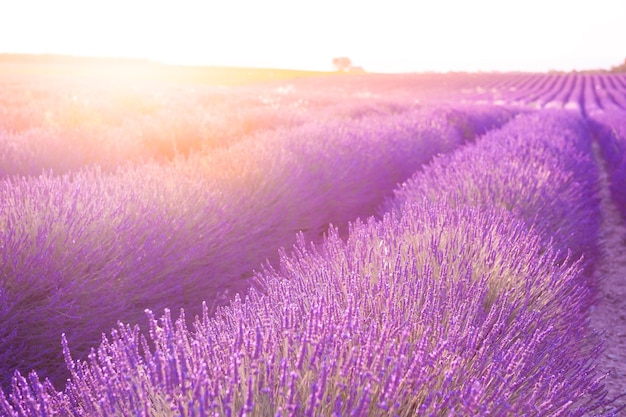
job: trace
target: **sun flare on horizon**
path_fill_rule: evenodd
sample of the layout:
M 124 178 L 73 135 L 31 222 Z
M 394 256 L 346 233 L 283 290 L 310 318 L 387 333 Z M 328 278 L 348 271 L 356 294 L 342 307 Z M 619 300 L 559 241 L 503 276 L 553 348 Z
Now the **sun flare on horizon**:
M 332 70 L 332 58 L 346 55 L 355 64 L 373 72 L 459 71 L 538 71 L 606 68 L 622 63 L 625 53 L 619 41 L 626 39 L 626 28 L 621 21 L 626 14 L 626 2 L 615 0 L 599 0 L 592 6 L 560 0 L 549 1 L 530 0 L 522 4 L 492 0 L 469 2 L 450 0 L 438 2 L 389 0 L 385 5 L 352 1 L 338 2 L 323 0 L 313 3 L 282 0 L 215 2 L 204 3 L 188 0 L 172 3 L 146 0 L 97 2 L 66 0 L 51 2 L 40 0 L 27 0 L 0 5 L 0 15 L 4 17 L 0 30 L 0 53 L 65 54 L 69 55 L 144 58 L 170 64 L 284 68 L 310 70 Z

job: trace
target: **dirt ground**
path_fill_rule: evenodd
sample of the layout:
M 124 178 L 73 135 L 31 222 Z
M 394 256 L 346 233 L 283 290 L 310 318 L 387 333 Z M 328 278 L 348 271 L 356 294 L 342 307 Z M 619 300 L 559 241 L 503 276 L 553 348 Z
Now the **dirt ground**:
M 602 257 L 599 262 L 596 274 L 600 284 L 598 304 L 592 309 L 590 320 L 593 328 L 603 333 L 604 350 L 598 362 L 598 370 L 602 373 L 608 373 L 608 377 L 604 380 L 609 394 L 608 398 L 614 398 L 624 393 L 625 396 L 618 399 L 612 407 L 614 411 L 626 405 L 626 226 L 616 206 L 611 200 L 604 163 L 596 149 L 596 155 L 601 171 L 602 223 L 601 235 Z M 625 408 L 620 415 L 626 415 Z

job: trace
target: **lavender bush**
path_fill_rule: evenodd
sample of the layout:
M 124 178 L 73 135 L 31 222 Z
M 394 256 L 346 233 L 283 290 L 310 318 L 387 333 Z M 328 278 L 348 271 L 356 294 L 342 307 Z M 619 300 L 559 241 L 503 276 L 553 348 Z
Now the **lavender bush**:
M 584 314 L 580 314 L 588 294 L 576 282 L 579 266 L 554 266 L 554 254 L 537 255 L 542 241 L 522 223 L 502 213 L 487 213 L 471 208 L 455 211 L 444 205 L 416 205 L 401 220 L 388 216 L 380 223 L 356 224 L 346 244 L 333 232 L 323 247 L 324 253 L 306 249 L 302 242 L 293 258 L 284 257 L 280 274 L 270 270 L 261 277 L 263 296 L 253 291 L 244 304 L 237 300 L 210 319 L 206 311 L 190 332 L 183 317 L 173 323 L 169 313 L 157 320 L 151 315 L 150 337 L 144 342 L 137 330 L 123 325 L 84 362 L 74 363 L 65 348 L 73 378 L 65 393 L 57 393 L 31 376 L 31 384 L 17 377 L 13 400 L 21 398 L 21 406 L 38 412 L 40 403 L 51 412 L 72 415 L 227 415 L 244 412 L 251 415 L 445 415 L 452 409 L 461 415 L 580 415 L 598 405 L 601 388 L 590 369 L 597 348 L 585 331 Z M 517 256 L 498 257 L 513 247 Z M 7 415 L 16 411 L 5 401 Z M 446 254 L 470 255 L 464 258 Z
M 146 82 L 130 84 L 112 81 L 102 84 L 75 81 L 55 82 L 29 80 L 24 84 L 12 79 L 0 82 L 0 177 L 15 175 L 37 175 L 51 170 L 58 175 L 96 164 L 105 172 L 113 172 L 119 167 L 128 164 L 139 165 L 147 160 L 165 162 L 197 152 L 207 153 L 230 146 L 261 132 L 296 127 L 314 120 L 318 123 L 324 123 L 411 112 L 433 100 L 423 80 L 417 84 L 387 76 L 353 84 L 348 77 L 329 77 L 320 85 L 310 79 L 305 82 L 289 84 L 270 84 L 235 88 L 169 85 Z
M 92 168 L 60 176 L 49 173 L 38 177 L 6 178 L 0 191 L 3 204 L 0 208 L 0 266 L 4 272 L 0 287 L 6 294 L 6 334 L 0 338 L 0 351 L 13 352 L 0 362 L 4 385 L 8 384 L 13 371 L 34 369 L 62 385 L 66 375 L 58 343 L 62 331 L 80 358 L 119 320 L 137 323 L 143 320 L 143 309 L 186 308 L 191 315 L 199 313 L 201 301 L 207 301 L 211 311 L 248 287 L 252 271 L 266 259 L 277 260 L 277 249 L 293 245 L 297 231 L 303 231 L 307 239 L 319 241 L 331 222 L 344 227 L 352 218 L 371 215 L 395 185 L 437 153 L 450 151 L 475 132 L 503 123 L 512 113 L 504 109 L 478 109 L 473 113 L 442 108 L 417 110 L 325 124 L 308 123 L 297 128 L 264 132 L 212 153 L 197 152 L 168 164 L 148 163 L 108 173 Z
M 75 86 L 66 85 L 56 88 L 47 85 L 26 89 L 28 96 L 20 100 L 20 93 L 10 90 L 6 92 L 7 98 L 0 112 L 4 114 L 0 126 L 1 157 L 2 174 L 36 175 L 49 170 L 62 174 L 89 165 L 97 165 L 107 172 L 129 163 L 138 164 L 150 159 L 166 161 L 178 155 L 185 155 L 198 150 L 209 151 L 236 143 L 251 133 L 283 127 L 295 126 L 306 121 L 303 108 L 299 108 L 297 100 L 282 99 L 280 111 L 271 104 L 284 95 L 267 91 L 257 91 L 251 88 L 242 92 L 236 89 L 203 88 L 199 90 L 158 86 L 144 86 L 140 89 L 128 87 L 96 88 L 83 84 Z
M 443 201 L 452 206 L 467 204 L 483 207 L 497 207 L 510 211 L 533 227 L 544 237 L 546 245 L 552 246 L 571 259 L 577 259 L 584 255 L 589 262 L 595 257 L 599 224 L 598 173 L 591 149 L 591 136 L 586 124 L 582 119 L 571 113 L 543 111 L 539 113 L 519 116 L 503 129 L 490 131 L 474 145 L 467 146 L 464 151 L 440 157 L 430 165 L 427 171 L 417 173 L 395 192 L 395 199 L 389 201 L 384 207 L 391 210 L 401 210 L 405 201 L 421 196 L 434 201 Z
M 601 376 L 595 375 L 593 362 L 600 346 L 588 328 L 585 313 L 593 295 L 584 280 L 584 261 L 562 261 L 564 247 L 580 247 L 577 233 L 548 242 L 545 232 L 560 225 L 579 224 L 593 235 L 593 223 L 577 222 L 598 204 L 594 188 L 577 187 L 572 161 L 586 161 L 578 146 L 564 146 L 559 160 L 550 155 L 553 145 L 586 140 L 576 120 L 562 115 L 526 116 L 456 153 L 445 165 L 447 171 L 478 181 L 482 165 L 463 163 L 485 153 L 485 162 L 492 146 L 498 145 L 500 158 L 509 164 L 493 165 L 496 177 L 501 170 L 509 180 L 499 188 L 488 182 L 475 183 L 485 200 L 507 201 L 500 196 L 519 193 L 532 200 L 508 200 L 522 204 L 535 204 L 537 216 L 527 217 L 524 207 L 482 204 L 455 182 L 437 182 L 443 166 L 442 159 L 422 171 L 398 192 L 398 200 L 380 221 L 354 222 L 345 241 L 334 228 L 320 246 L 307 245 L 302 234 L 292 254 L 283 253 L 279 269 L 269 266 L 256 276 L 256 284 L 242 303 L 239 297 L 210 316 L 207 305 L 190 330 L 183 313 L 175 322 L 168 309 L 160 319 L 149 312 L 149 331 L 144 337 L 138 327 L 122 324 L 84 359 L 75 360 L 64 340 L 64 351 L 71 378 L 62 393 L 33 373 L 26 379 L 16 373 L 11 394 L 0 396 L 0 408 L 7 416 L 72 415 L 337 415 L 498 415 L 581 416 L 600 411 L 604 402 Z M 552 206 L 542 202 L 564 196 L 578 204 L 560 212 L 563 217 L 551 216 Z M 442 198 L 409 190 L 428 189 L 431 183 L 440 187 Z M 540 151 L 523 150 L 521 134 Z M 535 169 L 530 170 L 516 157 L 520 152 Z M 542 192 L 527 194 L 533 186 Z M 546 181 L 557 185 L 541 188 Z

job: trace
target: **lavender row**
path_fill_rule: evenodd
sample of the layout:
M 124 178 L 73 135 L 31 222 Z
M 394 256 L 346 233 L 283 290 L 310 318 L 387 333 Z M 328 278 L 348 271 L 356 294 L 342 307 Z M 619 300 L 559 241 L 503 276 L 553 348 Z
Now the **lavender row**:
M 626 77 L 622 74 L 590 73 L 512 74 L 478 74 L 464 77 L 464 83 L 457 86 L 465 95 L 467 101 L 499 103 L 544 109 L 565 109 L 574 110 L 586 117 L 601 114 L 605 111 L 626 111 Z
M 2 183 L 0 217 L 0 267 L 3 271 L 0 346 L 0 372 L 7 384 L 14 369 L 36 369 L 58 382 L 64 379 L 65 372 L 57 341 L 63 331 L 76 352 L 85 353 L 119 320 L 136 323 L 143 320 L 143 310 L 186 307 L 191 314 L 198 312 L 202 300 L 209 304 L 211 311 L 248 287 L 252 271 L 267 259 L 277 260 L 277 249 L 293 245 L 297 231 L 303 231 L 308 240 L 319 240 L 330 224 L 345 225 L 357 216 L 369 216 L 398 183 L 437 153 L 450 151 L 476 131 L 503 123 L 512 113 L 499 109 L 478 109 L 471 113 L 458 110 L 434 109 L 396 115 L 372 116 L 347 122 L 314 124 L 262 134 L 207 156 L 196 154 L 169 164 L 147 164 L 110 174 L 93 169 L 65 175 L 7 179 Z
M 626 80 L 620 74 L 553 74 L 549 75 L 513 74 L 424 74 L 399 76 L 372 75 L 337 77 L 324 77 L 296 81 L 287 85 L 268 85 L 233 88 L 165 86 L 146 83 L 137 85 L 116 84 L 95 86 L 77 82 L 56 84 L 25 79 L 24 84 L 14 81 L 2 83 L 0 98 L 0 176 L 17 175 L 36 175 L 49 170 L 62 174 L 89 165 L 97 165 L 109 172 L 126 163 L 139 164 L 148 159 L 163 161 L 195 152 L 207 152 L 236 143 L 256 132 L 300 126 L 310 120 L 311 112 L 320 121 L 360 118 L 371 114 L 398 113 L 411 110 L 425 103 L 453 98 L 457 101 L 478 102 L 578 109 L 584 114 L 594 115 L 606 111 L 626 111 Z
M 37 175 L 50 170 L 57 174 L 71 172 L 86 166 L 96 165 L 106 172 L 113 172 L 119 167 L 128 164 L 137 165 L 149 160 L 164 162 L 198 152 L 204 154 L 235 144 L 259 132 L 295 128 L 314 120 L 320 123 L 363 118 L 372 115 L 392 115 L 414 110 L 434 100 L 429 81 L 433 81 L 437 91 L 441 91 L 443 80 L 419 77 L 412 83 L 401 77 L 385 76 L 370 76 L 363 78 L 347 76 L 304 79 L 288 84 L 270 84 L 242 87 L 209 87 L 156 84 L 147 82 L 128 85 L 122 82 L 95 85 L 84 82 L 69 82 L 35 81 L 28 78 L 1 82 L 0 101 L 0 177 L 15 175 Z
M 455 156 L 426 168 L 398 193 L 398 205 L 381 219 L 353 223 L 345 242 L 334 228 L 321 246 L 306 246 L 303 236 L 290 255 L 282 253 L 280 269 L 268 268 L 256 276 L 257 284 L 242 303 L 239 297 L 211 318 L 206 307 L 190 330 L 183 315 L 175 322 L 168 311 L 158 320 L 148 311 L 150 330 L 144 338 L 138 328 L 122 324 L 85 360 L 73 360 L 67 341 L 63 345 L 71 379 L 65 391 L 58 392 L 48 383 L 41 383 L 34 372 L 26 379 L 16 375 L 12 394 L 0 399 L 1 408 L 8 416 L 69 415 L 337 415 L 512 415 L 551 415 L 580 416 L 601 410 L 604 401 L 601 377 L 594 374 L 593 361 L 598 352 L 597 340 L 587 327 L 586 313 L 592 294 L 581 278 L 585 268 L 581 261 L 561 262 L 562 245 L 576 246 L 577 235 L 549 245 L 544 234 L 552 206 L 541 204 L 545 192 L 555 201 L 563 196 L 589 198 L 589 207 L 597 204 L 596 196 L 583 193 L 595 187 L 594 175 L 579 176 L 577 163 L 592 158 L 576 149 L 587 137 L 576 119 L 561 115 L 525 116 L 457 152 Z M 450 182 L 437 182 L 435 174 L 445 167 L 446 172 L 461 174 L 486 196 L 514 193 L 516 189 L 558 183 L 528 197 L 537 199 L 537 217 L 530 219 L 514 207 L 480 205 L 451 175 Z M 445 198 L 410 193 L 408 188 L 434 181 Z M 481 171 L 486 165 L 509 180 L 499 185 L 485 183 Z M 575 208 L 561 214 L 583 225 L 588 212 Z M 555 160 L 551 154 L 555 143 L 563 145 L 561 156 Z M 587 188 L 581 188 L 572 178 L 580 178 Z
M 47 82 L 28 84 L 24 85 L 14 82 L 3 86 L 0 104 L 0 175 L 37 175 L 50 170 L 60 174 L 79 169 L 87 165 L 98 165 L 108 172 L 128 162 L 136 164 L 149 159 L 164 160 L 171 159 L 176 153 L 185 154 L 194 149 L 210 149 L 235 143 L 247 134 L 250 129 L 262 129 L 280 125 L 285 126 L 296 125 L 304 120 L 303 115 L 286 107 L 281 117 L 252 92 L 238 95 L 237 90 L 225 92 L 219 89 L 204 89 L 199 92 L 181 87 L 174 89 L 163 86 L 145 85 L 140 88 L 122 85 L 93 86 L 82 83 L 62 83 L 58 85 Z
M 385 205 L 387 210 L 402 211 L 406 202 L 422 196 L 434 201 L 444 201 L 453 207 L 468 204 L 479 207 L 495 207 L 510 211 L 518 218 L 524 221 L 544 238 L 545 245 L 556 248 L 565 257 L 576 259 L 584 256 L 590 262 L 595 258 L 600 218 L 598 194 L 598 170 L 592 155 L 592 136 L 585 121 L 573 114 L 558 112 L 543 111 L 530 115 L 518 116 L 503 129 L 490 131 L 479 145 L 469 146 L 462 152 L 441 156 L 430 165 L 427 172 L 416 174 L 395 191 L 395 198 Z M 504 145 L 509 151 L 503 155 L 502 150 Z
M 234 144 L 252 134 L 282 128 L 296 127 L 310 121 L 310 114 L 314 112 L 317 122 L 357 118 L 369 114 L 398 113 L 416 108 L 415 99 L 396 95 L 374 96 L 349 88 L 338 95 L 339 86 L 323 91 L 314 91 L 304 83 L 297 87 L 276 85 L 254 86 L 243 88 L 169 86 L 149 84 L 130 85 L 111 83 L 107 85 L 90 85 L 83 82 L 70 83 L 34 82 L 28 78 L 24 85 L 14 81 L 2 83 L 0 95 L 0 177 L 12 175 L 37 175 L 51 170 L 60 175 L 90 165 L 98 165 L 108 173 L 128 163 L 139 164 L 147 160 L 167 161 L 177 156 L 185 156 L 193 152 L 208 152 Z

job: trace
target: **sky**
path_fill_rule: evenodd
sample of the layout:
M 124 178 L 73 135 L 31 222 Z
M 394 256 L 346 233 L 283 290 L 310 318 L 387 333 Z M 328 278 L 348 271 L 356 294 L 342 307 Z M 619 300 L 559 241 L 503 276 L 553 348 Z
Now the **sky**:
M 333 70 L 332 58 L 346 56 L 356 65 L 372 72 L 473 71 L 521 71 L 576 70 L 607 68 L 623 63 L 626 57 L 626 0 L 514 0 L 202 0 L 0 0 L 0 53 L 26 53 L 145 58 L 172 64 L 264 67 L 319 70 Z

